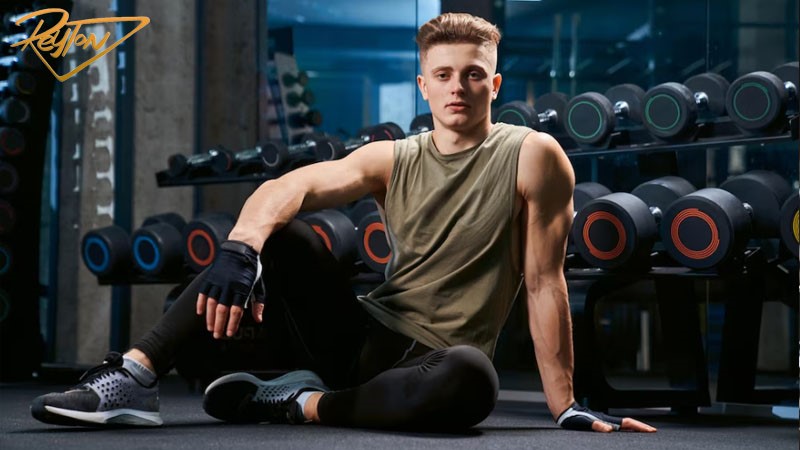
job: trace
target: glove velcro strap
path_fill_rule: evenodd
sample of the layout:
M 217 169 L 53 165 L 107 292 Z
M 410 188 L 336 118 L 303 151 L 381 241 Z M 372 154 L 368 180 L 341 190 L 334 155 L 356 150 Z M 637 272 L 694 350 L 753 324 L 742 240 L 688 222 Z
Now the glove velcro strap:
M 620 429 L 622 421 L 620 418 L 611 416 L 601 413 L 595 412 L 587 408 L 579 406 L 576 402 L 566 410 L 558 417 L 557 424 L 562 427 L 569 429 L 584 430 L 591 430 L 592 422 L 599 421 L 608 424 L 616 431 Z

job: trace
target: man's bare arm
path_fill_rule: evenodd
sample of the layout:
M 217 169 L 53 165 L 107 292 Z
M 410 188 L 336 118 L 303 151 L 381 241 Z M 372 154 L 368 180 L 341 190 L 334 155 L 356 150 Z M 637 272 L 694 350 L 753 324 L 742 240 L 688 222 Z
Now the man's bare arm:
M 259 252 L 267 238 L 275 231 L 291 221 L 299 211 L 323 209 L 344 204 L 357 199 L 369 193 L 376 193 L 385 190 L 391 173 L 393 161 L 393 141 L 380 141 L 361 147 L 342 160 L 323 162 L 306 166 L 291 172 L 277 179 L 265 182 L 247 199 L 228 238 L 247 243 Z
M 549 135 L 538 133 L 527 136 L 521 152 L 518 173 L 518 188 L 523 200 L 521 222 L 524 247 L 524 272 L 530 331 L 534 344 L 537 361 L 548 407 L 555 420 L 563 413 L 561 425 L 566 428 L 609 432 L 617 428 L 627 431 L 656 432 L 655 428 L 631 418 L 621 418 L 603 415 L 575 405 L 573 393 L 573 370 L 574 366 L 571 317 L 569 308 L 567 285 L 563 270 L 567 236 L 572 223 L 574 175 L 570 162 L 557 142 Z

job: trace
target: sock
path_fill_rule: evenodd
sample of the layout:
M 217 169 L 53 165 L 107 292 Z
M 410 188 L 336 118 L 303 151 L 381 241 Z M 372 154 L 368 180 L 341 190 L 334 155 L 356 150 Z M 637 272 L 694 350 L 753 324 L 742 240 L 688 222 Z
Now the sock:
M 141 383 L 146 386 L 152 385 L 156 380 L 156 374 L 134 359 L 124 356 L 123 359 L 123 367 L 127 370 Z
M 305 418 L 305 410 L 304 408 L 306 403 L 313 393 L 318 393 L 323 391 L 311 390 L 303 392 L 297 397 L 296 401 L 300 408 L 300 410 Z M 308 418 L 305 419 L 308 420 Z

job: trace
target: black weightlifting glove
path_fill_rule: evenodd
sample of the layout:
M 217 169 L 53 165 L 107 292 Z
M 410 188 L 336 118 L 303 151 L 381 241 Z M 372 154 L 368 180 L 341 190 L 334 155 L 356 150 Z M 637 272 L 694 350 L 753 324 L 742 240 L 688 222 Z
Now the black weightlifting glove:
M 256 301 L 264 301 L 264 294 L 263 285 L 260 281 L 262 266 L 258 254 L 252 246 L 239 241 L 228 240 L 221 244 L 219 253 L 205 276 L 200 292 L 216 300 L 220 305 L 245 307 L 249 297 L 254 293 L 254 287 L 261 284 L 260 289 L 256 293 Z
M 592 431 L 592 425 L 594 421 L 599 421 L 610 425 L 614 431 L 618 431 L 622 424 L 622 419 L 618 417 L 610 416 L 602 413 L 596 412 L 581 406 L 577 403 L 573 403 L 573 405 L 563 412 L 557 419 L 557 424 L 563 428 L 573 430 L 588 431 Z

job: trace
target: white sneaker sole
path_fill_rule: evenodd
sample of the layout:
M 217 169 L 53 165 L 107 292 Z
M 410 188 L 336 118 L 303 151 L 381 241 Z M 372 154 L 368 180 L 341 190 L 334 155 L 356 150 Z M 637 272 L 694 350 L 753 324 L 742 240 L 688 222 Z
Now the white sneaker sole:
M 157 426 L 161 426 L 163 422 L 158 412 L 149 412 L 132 409 L 118 409 L 109 411 L 95 412 L 84 412 L 64 409 L 51 406 L 44 406 L 49 413 L 71 418 L 88 423 L 115 425 Z

